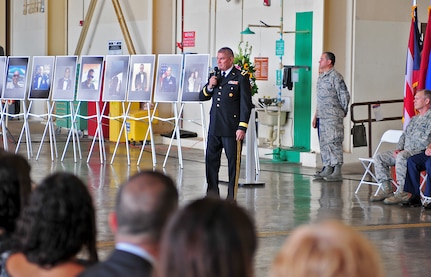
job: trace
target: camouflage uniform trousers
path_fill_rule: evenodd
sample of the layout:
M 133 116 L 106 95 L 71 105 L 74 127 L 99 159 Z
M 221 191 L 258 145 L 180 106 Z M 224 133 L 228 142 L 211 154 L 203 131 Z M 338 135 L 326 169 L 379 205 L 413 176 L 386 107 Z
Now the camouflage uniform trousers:
M 405 179 L 407 170 L 407 159 L 411 156 L 416 154 L 421 151 L 413 151 L 403 150 L 395 156 L 393 151 L 389 151 L 378 153 L 375 158 L 374 168 L 377 180 L 381 182 L 394 179 L 391 176 L 391 166 L 395 166 L 396 174 L 396 181 L 399 186 L 396 192 L 402 192 L 404 188 Z
M 343 164 L 343 145 L 344 133 L 343 118 L 332 118 L 328 119 L 324 118 L 319 118 L 319 140 L 321 156 L 322 162 L 324 166 L 332 166 L 339 165 Z

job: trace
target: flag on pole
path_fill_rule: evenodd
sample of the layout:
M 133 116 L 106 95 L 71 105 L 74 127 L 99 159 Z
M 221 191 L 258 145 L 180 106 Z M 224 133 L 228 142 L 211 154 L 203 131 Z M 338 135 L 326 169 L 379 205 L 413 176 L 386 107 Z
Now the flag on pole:
M 430 5 L 428 8 L 428 21 L 425 33 L 425 36 L 423 44 L 423 48 L 421 56 L 421 63 L 420 67 L 418 85 L 417 89 L 431 89 L 431 60 L 430 58 L 431 50 L 431 7 Z
M 421 61 L 420 53 L 421 49 L 420 37 L 418 28 L 417 13 L 417 6 L 412 6 L 412 16 L 409 39 L 407 52 L 406 63 L 404 98 L 403 125 L 404 130 L 407 125 L 415 114 L 415 111 L 413 101 L 416 90 L 418 85 L 420 65 Z

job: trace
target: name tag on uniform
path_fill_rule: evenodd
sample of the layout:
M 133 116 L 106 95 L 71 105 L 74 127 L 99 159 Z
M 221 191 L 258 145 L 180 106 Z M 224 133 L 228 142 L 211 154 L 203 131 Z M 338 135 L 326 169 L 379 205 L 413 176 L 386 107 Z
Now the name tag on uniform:
M 228 81 L 228 84 L 238 85 L 238 81 L 235 81 L 232 80 Z

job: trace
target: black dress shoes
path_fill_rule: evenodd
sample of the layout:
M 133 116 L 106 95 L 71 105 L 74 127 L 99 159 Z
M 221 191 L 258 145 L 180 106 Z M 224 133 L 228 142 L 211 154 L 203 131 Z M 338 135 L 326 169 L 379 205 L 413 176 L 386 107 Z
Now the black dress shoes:
M 416 196 L 412 196 L 408 201 L 409 202 L 403 203 L 400 205 L 403 207 L 418 207 L 422 206 L 422 204 L 420 196 L 414 195 Z M 431 205 L 430 208 L 431 210 Z

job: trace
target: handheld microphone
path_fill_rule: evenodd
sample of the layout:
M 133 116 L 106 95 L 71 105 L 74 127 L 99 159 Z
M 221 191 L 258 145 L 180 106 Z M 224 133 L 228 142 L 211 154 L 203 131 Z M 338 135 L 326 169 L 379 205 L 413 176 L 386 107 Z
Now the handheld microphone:
M 219 70 L 219 69 L 216 65 L 210 74 L 209 78 L 212 78 L 210 77 L 215 76 L 217 78 L 217 82 L 219 82 L 221 79 L 221 70 Z
M 221 78 L 221 72 L 217 66 L 215 67 L 214 68 L 214 76 L 216 76 L 219 81 Z

